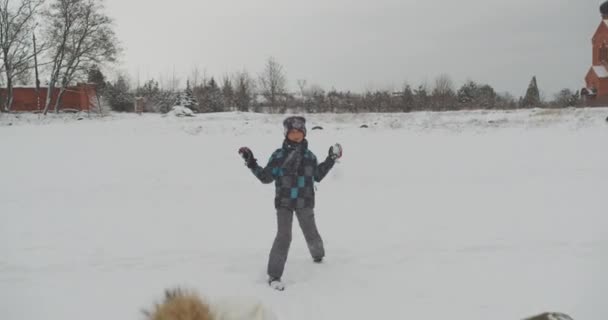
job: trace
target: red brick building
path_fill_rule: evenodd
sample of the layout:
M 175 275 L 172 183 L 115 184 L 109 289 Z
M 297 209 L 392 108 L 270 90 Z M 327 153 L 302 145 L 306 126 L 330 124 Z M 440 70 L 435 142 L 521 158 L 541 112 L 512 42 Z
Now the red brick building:
M 63 96 L 60 106 L 60 110 L 65 109 L 73 109 L 81 111 L 88 111 L 92 109 L 96 102 L 96 91 L 94 85 L 88 84 L 80 83 L 76 86 L 67 88 Z M 35 88 L 31 87 L 15 87 L 13 90 L 13 102 L 11 111 L 22 112 L 26 111 L 28 112 L 43 111 L 46 100 L 48 88 L 41 87 L 38 95 Z M 55 103 L 59 94 L 60 89 L 54 88 L 52 96 L 52 103 L 49 111 L 53 111 Z M 7 93 L 7 88 L 0 88 L 0 96 L 3 102 L 6 101 Z
M 592 39 L 592 65 L 585 78 L 586 87 L 582 89 L 581 94 L 586 98 L 586 102 L 590 105 L 608 105 L 608 0 L 600 6 L 600 12 L 602 16 L 602 20 L 595 33 Z

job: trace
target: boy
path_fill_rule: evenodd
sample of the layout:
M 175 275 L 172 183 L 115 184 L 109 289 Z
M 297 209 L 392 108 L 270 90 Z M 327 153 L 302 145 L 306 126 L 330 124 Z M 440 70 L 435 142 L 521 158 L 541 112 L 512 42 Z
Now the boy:
M 334 165 L 336 160 L 342 156 L 342 149 L 339 143 L 330 148 L 327 159 L 318 165 L 316 157 L 308 148 L 306 137 L 305 117 L 289 117 L 283 121 L 285 138 L 282 147 L 274 152 L 265 168 L 260 167 L 249 148 L 243 147 L 239 151 L 247 166 L 261 182 L 267 184 L 275 181 L 276 192 L 275 199 L 275 207 L 277 211 L 277 220 L 278 230 L 270 253 L 267 272 L 269 277 L 268 284 L 273 288 L 280 291 L 284 290 L 284 286 L 281 280 L 291 241 L 294 210 L 298 220 L 314 262 L 321 263 L 325 255 L 323 243 L 315 222 L 314 211 L 315 199 L 314 182 L 320 182 L 328 173 Z

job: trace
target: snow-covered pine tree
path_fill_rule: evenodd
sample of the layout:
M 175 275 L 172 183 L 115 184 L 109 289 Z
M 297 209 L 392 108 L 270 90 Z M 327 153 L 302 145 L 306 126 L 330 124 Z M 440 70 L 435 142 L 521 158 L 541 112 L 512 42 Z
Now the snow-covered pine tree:
M 188 108 L 196 112 L 200 112 L 199 105 L 198 101 L 195 99 L 191 88 L 190 85 L 189 81 L 187 81 L 187 87 L 179 96 L 177 105 L 183 106 Z

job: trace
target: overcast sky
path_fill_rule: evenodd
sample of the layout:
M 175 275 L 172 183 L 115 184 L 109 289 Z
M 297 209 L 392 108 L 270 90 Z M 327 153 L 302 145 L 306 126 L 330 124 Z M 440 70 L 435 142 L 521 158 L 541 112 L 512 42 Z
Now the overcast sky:
M 106 0 L 108 14 L 115 19 L 117 33 L 124 49 L 120 67 L 136 81 L 138 73 L 142 82 L 148 78 L 169 77 L 174 69 L 183 82 L 196 66 L 217 78 L 242 69 L 258 75 L 269 56 L 273 56 L 284 66 L 291 89 L 296 90 L 296 79 L 306 79 L 309 84 L 317 84 L 327 89 L 362 91 L 368 89 L 398 89 L 406 82 L 415 85 L 425 81 L 431 85 L 438 74 L 449 74 L 458 86 L 468 79 L 491 84 L 499 92 L 507 91 L 517 96 L 523 95 L 531 77 L 536 74 L 541 91 L 549 98 L 562 88 L 580 89 L 591 63 L 591 37 L 601 20 L 598 9 L 600 0 L 479 0 L 443 1 L 395 0 L 214 0 Z

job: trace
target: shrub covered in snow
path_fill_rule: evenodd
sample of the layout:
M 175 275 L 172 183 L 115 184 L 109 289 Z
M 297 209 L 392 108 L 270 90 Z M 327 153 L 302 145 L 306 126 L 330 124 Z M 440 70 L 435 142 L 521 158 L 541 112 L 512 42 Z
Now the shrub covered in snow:
M 190 109 L 186 107 L 182 106 L 174 106 L 168 114 L 174 116 L 178 117 L 182 117 L 186 116 L 191 117 L 195 116 L 194 112 Z

